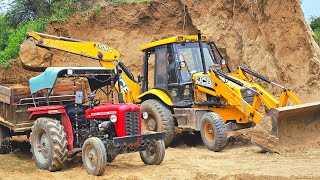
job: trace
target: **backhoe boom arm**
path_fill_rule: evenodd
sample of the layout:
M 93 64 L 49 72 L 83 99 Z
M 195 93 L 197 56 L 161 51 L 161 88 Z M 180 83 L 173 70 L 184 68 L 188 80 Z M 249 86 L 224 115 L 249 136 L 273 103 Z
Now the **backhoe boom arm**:
M 108 46 L 98 42 L 90 42 L 64 37 L 55 36 L 31 31 L 27 33 L 27 38 L 29 38 L 33 39 L 34 43 L 39 46 L 48 48 L 52 48 L 65 51 L 87 57 L 102 61 L 114 61 L 119 60 L 120 56 L 120 53 L 116 50 Z

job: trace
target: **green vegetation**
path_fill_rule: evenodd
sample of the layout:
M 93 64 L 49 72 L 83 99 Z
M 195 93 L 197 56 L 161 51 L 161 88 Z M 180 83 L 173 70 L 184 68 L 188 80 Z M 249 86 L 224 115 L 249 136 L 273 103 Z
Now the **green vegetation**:
M 55 22 L 59 22 L 67 20 L 70 16 L 77 12 L 83 12 L 92 7 L 92 6 L 95 1 L 81 0 L 12 0 L 9 9 L 6 13 L 0 15 L 0 66 L 5 67 L 9 67 L 11 60 L 17 58 L 19 54 L 20 45 L 23 41 L 25 37 L 25 33 L 30 30 L 41 32 L 45 30 L 48 23 Z M 100 0 L 109 3 L 133 3 L 148 2 L 151 0 Z M 93 10 L 97 15 L 101 15 L 102 11 L 101 7 L 97 7 Z
M 45 30 L 48 23 L 53 22 L 59 22 L 65 20 L 73 14 L 78 11 L 83 11 L 90 7 L 87 0 L 14 0 L 9 9 L 9 11 L 4 14 L 0 14 L 0 30 L 1 28 L 0 37 L 0 65 L 4 67 L 10 67 L 10 60 L 17 58 L 19 54 L 20 45 L 23 41 L 25 37 L 25 33 L 30 30 L 37 31 L 41 32 Z
M 84 11 L 91 7 L 90 3 L 86 0 L 56 0 L 52 5 L 52 14 L 49 19 L 50 22 L 59 22 L 67 20 L 68 18 L 76 12 L 79 12 Z
M 102 12 L 102 11 L 101 7 L 96 7 L 94 11 L 96 15 L 100 16 Z
M 310 22 L 310 27 L 311 27 L 314 33 L 314 38 L 316 42 L 320 45 L 320 17 L 313 17 L 311 23 Z
M 138 3 L 145 2 L 149 2 L 152 0 L 114 0 L 114 2 L 125 3 Z M 110 0 L 106 0 L 108 1 Z
M 47 21 L 45 19 L 39 18 L 39 19 L 27 22 L 27 23 L 19 25 L 16 29 L 11 29 L 7 32 L 7 36 L 3 35 L 6 37 L 0 37 L 6 39 L 6 41 L 3 41 L 3 45 L 0 54 L 0 64 L 5 67 L 9 67 L 10 65 L 10 60 L 18 57 L 20 46 L 20 45 L 23 41 L 25 37 L 25 33 L 29 30 L 41 31 L 45 30 L 46 25 Z

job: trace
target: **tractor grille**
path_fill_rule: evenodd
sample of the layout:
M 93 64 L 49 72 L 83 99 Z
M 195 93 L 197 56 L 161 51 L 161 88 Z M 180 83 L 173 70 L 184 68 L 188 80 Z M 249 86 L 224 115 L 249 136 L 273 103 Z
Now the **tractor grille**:
M 126 135 L 129 136 L 134 135 L 138 135 L 140 134 L 139 127 L 139 115 L 138 111 L 127 111 L 125 114 L 126 130 Z
M 253 103 L 254 97 L 256 93 L 248 88 L 243 88 L 245 89 L 241 89 L 241 93 L 242 97 L 248 104 L 252 105 Z M 256 90 L 257 89 L 253 87 L 252 89 Z

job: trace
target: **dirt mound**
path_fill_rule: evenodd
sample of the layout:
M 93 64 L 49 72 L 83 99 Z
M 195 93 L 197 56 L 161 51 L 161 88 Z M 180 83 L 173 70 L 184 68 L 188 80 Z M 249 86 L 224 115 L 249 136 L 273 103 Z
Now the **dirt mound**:
M 273 1 L 261 0 L 257 1 L 247 0 L 239 2 L 230 2 L 226 0 L 218 0 L 214 1 L 204 0 L 200 2 L 189 0 L 158 0 L 148 3 L 140 3 L 112 5 L 102 5 L 102 12 L 99 16 L 93 12 L 88 12 L 83 15 L 76 15 L 64 23 L 54 23 L 49 26 L 47 33 L 55 35 L 100 42 L 111 46 L 120 51 L 122 60 L 136 76 L 141 73 L 142 54 L 138 49 L 140 45 L 163 38 L 179 34 L 196 34 L 198 29 L 215 41 L 221 49 L 225 51 L 227 60 L 233 70 L 240 65 L 247 66 L 269 77 L 277 82 L 293 89 L 303 101 L 313 101 L 320 100 L 320 92 L 313 90 L 320 88 L 320 49 L 312 38 L 311 31 L 304 18 L 300 5 L 296 0 L 284 1 Z M 54 66 L 99 66 L 98 62 L 87 58 L 64 52 L 53 50 L 53 57 L 44 50 L 38 50 L 31 46 L 31 52 L 38 52 L 32 57 L 23 58 L 31 64 L 44 65 L 50 63 Z M 280 90 L 269 85 L 268 89 L 274 92 L 279 92 Z M 35 60 L 40 56 L 48 60 Z M 22 48 L 21 53 L 23 57 L 24 49 Z
M 193 34 L 197 32 L 197 29 L 190 23 L 184 26 L 184 19 L 183 6 L 180 1 L 156 1 L 154 2 L 146 3 L 126 4 L 106 6 L 102 8 L 103 12 L 99 16 L 94 13 L 90 13 L 85 17 L 78 15 L 73 16 L 68 23 L 55 23 L 50 25 L 47 33 L 62 36 L 70 37 L 83 40 L 101 42 L 118 50 L 121 54 L 121 59 L 129 68 L 136 77 L 142 71 L 143 53 L 139 50 L 139 46 L 159 39 L 178 34 Z M 53 62 L 60 61 L 57 65 L 99 66 L 99 63 L 90 59 L 77 56 L 69 53 L 54 51 Z M 187 22 L 191 22 L 190 17 L 186 17 Z
M 227 59 L 234 71 L 238 65 L 248 66 L 260 73 L 269 77 L 276 82 L 291 88 L 295 92 L 297 92 L 300 98 L 305 101 L 313 101 L 320 100 L 320 94 L 314 90 L 320 88 L 320 52 L 319 47 L 312 38 L 311 31 L 304 18 L 299 2 L 295 0 L 283 1 L 276 1 L 260 0 L 256 1 L 250 0 L 239 1 L 215 0 L 217 1 L 204 0 L 200 2 L 189 0 L 181 0 L 188 8 L 188 14 L 191 18 L 193 24 L 205 34 L 217 42 L 218 46 L 226 49 Z M 270 90 L 275 91 L 271 86 Z
M 29 78 L 30 78 L 37 75 L 39 73 L 33 72 L 31 72 L 23 68 L 22 67 L 20 62 L 18 58 L 17 60 L 14 61 L 12 67 L 10 68 L 0 68 L 0 75 L 1 73 L 0 80 L 0 84 L 14 84 L 23 83 L 27 83 Z

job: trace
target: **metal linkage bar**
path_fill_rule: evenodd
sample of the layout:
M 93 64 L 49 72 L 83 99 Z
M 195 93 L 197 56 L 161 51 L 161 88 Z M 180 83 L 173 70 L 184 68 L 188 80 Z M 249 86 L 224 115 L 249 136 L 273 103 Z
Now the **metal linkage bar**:
M 56 36 L 43 33 L 36 32 L 36 34 L 37 34 L 42 37 L 47 37 L 61 40 L 75 42 L 84 42 L 84 41 L 76 39 L 64 37 Z
M 245 84 L 241 82 L 240 81 L 233 78 L 225 73 L 215 69 L 213 69 L 213 73 L 214 72 L 220 76 L 224 77 L 225 79 L 229 80 L 234 83 L 242 87 L 245 87 L 258 94 L 260 94 L 258 91 L 250 87 L 246 86 L 245 85 Z
M 270 80 L 270 79 L 259 74 L 253 70 L 249 68 L 240 66 L 239 68 L 245 72 L 250 74 L 266 82 L 274 85 L 279 87 L 283 89 L 287 89 L 286 88 Z
M 242 87 L 244 86 L 244 84 L 238 80 L 237 80 L 222 72 L 218 70 L 214 69 L 211 70 L 218 75 L 223 77 L 228 80 Z

